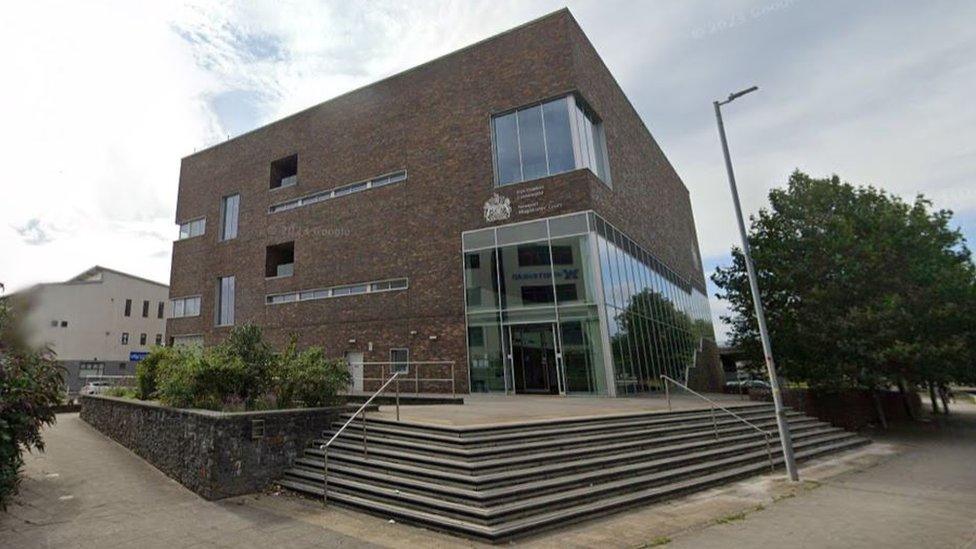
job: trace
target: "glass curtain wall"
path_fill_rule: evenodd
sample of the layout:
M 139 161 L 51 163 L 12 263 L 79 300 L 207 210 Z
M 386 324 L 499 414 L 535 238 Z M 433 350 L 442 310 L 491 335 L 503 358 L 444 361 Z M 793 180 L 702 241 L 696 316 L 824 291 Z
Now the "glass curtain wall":
M 512 327 L 532 327 L 542 330 L 550 329 L 555 333 L 557 354 L 554 375 L 560 393 L 603 394 L 607 393 L 603 363 L 603 339 L 600 334 L 599 295 L 596 284 L 595 263 L 586 213 L 582 213 L 483 230 L 464 235 L 464 271 L 470 369 L 472 392 L 519 392 L 519 381 L 507 357 L 512 354 Z
M 660 374 L 683 380 L 687 368 L 693 366 L 703 338 L 714 339 L 707 299 L 702 289 L 688 283 L 599 216 L 588 212 L 468 232 L 463 235 L 465 294 L 471 392 L 519 392 L 518 379 L 511 363 L 513 326 L 522 334 L 526 328 L 552 329 L 555 334 L 559 393 L 624 395 L 661 390 Z M 601 324 L 601 315 L 606 320 L 605 332 Z
M 609 339 L 614 365 L 614 376 L 617 394 L 622 395 L 660 390 L 662 386 L 660 376 L 664 374 L 683 381 L 687 369 L 693 367 L 703 338 L 714 339 L 707 299 L 703 291 L 682 279 L 630 239 L 598 216 L 593 216 L 596 229 Z

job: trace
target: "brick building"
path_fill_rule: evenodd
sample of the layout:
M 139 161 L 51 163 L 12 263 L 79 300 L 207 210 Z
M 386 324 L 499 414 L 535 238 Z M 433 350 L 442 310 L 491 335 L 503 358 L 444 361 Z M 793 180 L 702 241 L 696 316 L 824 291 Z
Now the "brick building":
M 721 381 L 688 191 L 568 10 L 562 10 L 189 156 L 182 160 L 177 212 L 182 238 L 174 243 L 170 294 L 175 314 L 166 327 L 172 341 L 214 343 L 235 325 L 256 323 L 277 346 L 296 336 L 300 345 L 322 345 L 330 355 L 350 358 L 357 388 L 369 389 L 382 374 L 370 372 L 369 362 L 408 362 L 406 378 L 421 377 L 421 391 L 450 391 L 450 366 L 413 363 L 451 360 L 457 391 L 619 395 L 658 390 L 660 374 L 689 379 L 701 387 Z

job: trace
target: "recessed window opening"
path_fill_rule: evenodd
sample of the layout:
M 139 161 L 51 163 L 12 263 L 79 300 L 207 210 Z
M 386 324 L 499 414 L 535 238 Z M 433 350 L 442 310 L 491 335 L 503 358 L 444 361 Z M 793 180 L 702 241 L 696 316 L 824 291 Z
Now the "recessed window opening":
M 283 158 L 279 159 L 271 163 L 270 188 L 275 189 L 293 186 L 297 184 L 298 166 L 298 156 L 296 154 Z
M 294 263 L 295 259 L 294 246 L 294 241 L 268 246 L 266 249 L 266 278 L 293 276 L 294 271 Z

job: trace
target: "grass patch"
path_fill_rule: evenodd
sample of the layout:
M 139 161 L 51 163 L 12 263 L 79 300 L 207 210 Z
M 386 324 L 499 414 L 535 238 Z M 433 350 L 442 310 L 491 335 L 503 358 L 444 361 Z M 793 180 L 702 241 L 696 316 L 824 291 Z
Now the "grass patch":
M 765 508 L 763 504 L 758 504 L 753 509 L 727 515 L 715 520 L 715 524 L 727 524 L 745 519 L 748 514 L 764 510 Z
M 672 541 L 670 537 L 664 536 L 659 536 L 655 538 L 650 542 L 642 547 L 657 547 L 669 544 Z
M 715 524 L 727 524 L 741 520 L 745 519 L 747 512 L 743 511 L 738 513 L 730 514 L 715 520 Z

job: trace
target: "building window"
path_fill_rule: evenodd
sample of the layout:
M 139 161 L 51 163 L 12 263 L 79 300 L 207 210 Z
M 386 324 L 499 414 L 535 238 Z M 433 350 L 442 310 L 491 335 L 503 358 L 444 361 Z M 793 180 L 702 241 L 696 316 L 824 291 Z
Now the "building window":
M 140 336 L 140 344 L 141 346 L 145 346 L 147 342 L 147 334 L 145 333 L 141 333 Z
M 58 327 L 59 323 L 59 321 L 57 320 L 52 320 L 50 324 L 52 328 L 53 327 Z
M 492 122 L 496 183 L 500 186 L 536 179 L 580 168 L 588 168 L 606 183 L 610 183 L 602 124 L 589 107 L 574 94 L 558 99 L 526 107 L 494 117 Z
M 179 240 L 182 240 L 199 236 L 205 234 L 206 222 L 206 218 L 201 218 L 180 224 L 180 229 Z
M 227 240 L 236 239 L 238 232 L 238 226 L 240 195 L 236 194 L 222 198 L 221 205 L 221 240 Z
M 79 379 L 83 380 L 90 377 L 102 377 L 104 370 L 104 363 L 100 362 L 81 362 L 79 365 Z
M 391 372 L 409 373 L 409 350 L 406 348 L 392 348 L 390 352 Z
M 204 341 L 202 335 L 178 335 L 170 338 L 171 340 L 171 346 L 198 347 L 202 347 Z
M 162 341 L 163 337 L 162 334 L 156 334 L 155 339 L 155 345 L 158 346 L 162 345 Z
M 131 299 L 126 299 L 125 301 L 124 314 L 125 317 L 130 317 L 131 315 L 132 301 Z
M 162 301 L 158 302 L 157 313 L 157 318 L 159 319 L 163 319 L 164 317 L 164 303 L 165 302 Z
M 129 335 L 126 331 L 121 334 L 121 345 L 128 345 L 129 339 Z
M 150 303 L 147 299 L 143 301 L 142 315 L 144 318 L 148 318 L 149 314 L 150 307 Z
M 294 242 L 288 242 L 279 244 L 266 247 L 266 277 L 270 278 L 292 276 L 294 271 Z
M 173 318 L 177 318 L 198 316 L 200 313 L 200 308 L 201 300 L 200 296 L 189 297 L 172 299 L 172 314 Z
M 234 316 L 235 310 L 235 276 L 219 277 L 217 287 L 217 309 L 216 324 L 219 326 L 229 326 L 234 324 L 235 320 Z
M 271 205 L 269 209 L 269 213 L 281 212 L 355 193 L 398 183 L 407 180 L 407 172 L 402 170 L 370 179 L 310 194 L 305 196 Z
M 68 322 L 63 320 L 60 322 L 60 326 L 63 328 L 67 327 L 68 326 Z
M 266 304 L 273 305 L 346 296 L 404 290 L 408 288 L 408 278 L 398 278 L 365 283 L 361 283 L 306 290 L 277 294 L 266 295 Z
M 297 155 L 292 155 L 287 157 L 279 159 L 271 163 L 271 168 L 270 189 L 275 189 L 293 186 L 297 184 L 298 163 L 298 159 Z
M 549 249 L 547 244 L 531 244 L 527 245 L 520 245 L 517 249 L 519 267 L 540 266 L 544 266 L 548 267 L 550 262 Z
M 484 331 L 482 327 L 478 326 L 468 327 L 468 342 L 470 347 L 484 347 Z

